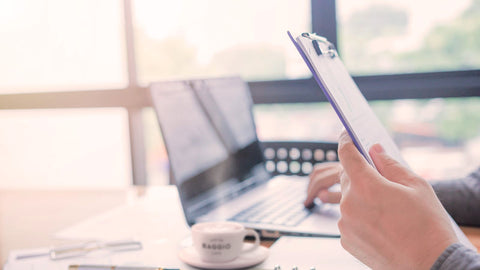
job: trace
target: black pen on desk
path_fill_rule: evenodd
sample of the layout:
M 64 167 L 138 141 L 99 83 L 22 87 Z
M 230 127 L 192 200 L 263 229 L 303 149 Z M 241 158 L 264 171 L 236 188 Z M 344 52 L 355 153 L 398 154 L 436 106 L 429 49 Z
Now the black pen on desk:
M 168 268 L 158 267 L 138 266 L 118 266 L 98 265 L 70 265 L 68 269 L 71 270 L 181 270 L 178 268 Z

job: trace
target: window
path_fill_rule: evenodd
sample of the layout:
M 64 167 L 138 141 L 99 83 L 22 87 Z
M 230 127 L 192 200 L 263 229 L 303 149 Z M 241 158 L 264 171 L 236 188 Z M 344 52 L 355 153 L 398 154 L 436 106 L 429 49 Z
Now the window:
M 143 120 L 145 124 L 145 135 L 146 163 L 146 170 L 149 184 L 165 184 L 169 182 L 169 177 L 168 173 L 169 169 L 168 157 L 167 152 L 163 143 L 163 139 L 161 133 L 155 113 L 153 108 L 145 108 L 142 113 Z
M 210 0 L 159 1 L 151 0 L 135 0 L 134 5 L 134 20 L 137 61 L 140 81 L 146 84 L 153 80 L 196 77 L 205 77 L 231 75 L 240 75 L 247 80 L 264 80 L 302 78 L 309 76 L 308 71 L 286 35 L 286 30 L 309 31 L 311 27 L 311 7 L 309 1 L 274 1 L 236 0 L 232 1 Z
M 0 135 L 0 159 L 8 168 L 0 172 L 0 186 L 111 186 L 124 185 L 132 175 L 134 184 L 154 183 L 163 184 L 168 182 L 168 161 L 147 89 L 149 83 L 156 80 L 233 75 L 240 75 L 249 82 L 256 105 L 255 114 L 261 139 L 313 139 L 335 140 L 341 126 L 309 72 L 287 37 L 286 30 L 296 32 L 313 31 L 325 36 L 335 44 L 360 88 L 402 147 L 413 168 L 428 177 L 461 175 L 479 161 L 475 148 L 478 143 L 478 119 L 480 104 L 480 46 L 478 36 L 480 24 L 480 0 L 439 1 L 319 0 L 284 1 L 223 0 L 177 1 L 134 0 L 78 0 L 66 2 L 58 0 L 8 0 L 0 2 L 0 123 L 5 127 Z M 432 154 L 451 158 L 442 168 L 415 168 Z M 97 167 L 101 160 L 84 158 L 93 153 L 115 171 L 102 171 Z M 71 169 L 78 176 L 66 177 Z M 431 118 L 406 117 L 415 114 Z
M 370 102 L 375 113 L 390 132 L 408 163 L 415 172 L 428 179 L 451 179 L 465 175 L 474 169 L 479 165 L 480 157 L 480 98 L 457 98 L 414 100 L 374 101 Z M 307 140 L 336 141 L 343 127 L 329 103 L 314 103 L 300 104 L 262 105 L 256 105 L 255 114 L 259 138 L 263 140 Z
M 117 0 L 96 1 L 92 0 L 82 1 L 41 0 L 24 0 L 12 1 L 0 1 L 0 33 L 2 33 L 0 45 L 0 72 L 1 76 L 0 85 L 0 93 L 42 92 L 73 90 L 111 89 L 124 87 L 127 83 L 125 59 L 124 32 L 122 26 L 122 9 L 121 2 Z
M 388 1 L 366 0 L 362 1 L 348 0 L 338 0 L 338 19 L 339 49 L 348 68 L 354 74 L 385 74 L 461 70 L 480 69 L 480 40 L 478 36 L 480 29 L 480 0 L 461 0 L 453 2 L 446 0 L 408 1 Z
M 71 109 L 25 110 L 0 110 L 0 124 L 2 128 L 0 135 L 0 162 L 3 168 L 0 172 L 0 188 L 57 188 L 80 187 L 87 188 L 126 187 L 131 181 L 131 165 L 129 160 L 128 131 L 126 110 L 119 108 L 113 108 L 107 109 Z

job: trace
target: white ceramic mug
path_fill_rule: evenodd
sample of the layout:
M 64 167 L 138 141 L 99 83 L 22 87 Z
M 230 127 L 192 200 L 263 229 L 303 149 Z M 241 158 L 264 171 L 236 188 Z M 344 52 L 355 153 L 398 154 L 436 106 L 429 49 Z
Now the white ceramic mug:
M 260 241 L 258 233 L 254 230 L 250 229 L 246 229 L 243 225 L 234 222 L 221 221 L 217 222 L 212 222 L 198 223 L 192 226 L 192 235 L 193 245 L 203 261 L 210 262 L 225 262 L 233 260 L 243 253 L 251 251 L 258 248 Z M 244 244 L 244 238 L 247 236 L 253 236 L 255 240 L 254 244 L 246 247 Z

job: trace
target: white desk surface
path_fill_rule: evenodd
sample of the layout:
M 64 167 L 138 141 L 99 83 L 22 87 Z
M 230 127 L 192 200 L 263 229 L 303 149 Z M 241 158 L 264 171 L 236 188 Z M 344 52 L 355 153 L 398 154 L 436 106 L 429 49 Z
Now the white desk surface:
M 190 233 L 181 208 L 176 188 L 172 186 L 148 188 L 145 196 L 131 199 L 125 204 L 106 212 L 87 219 L 77 224 L 55 233 L 53 238 L 70 241 L 136 239 L 141 241 L 144 247 L 141 251 L 95 255 L 73 259 L 66 261 L 52 262 L 45 258 L 37 258 L 20 261 L 13 260 L 18 251 L 11 252 L 9 260 L 5 266 L 5 270 L 27 269 L 31 270 L 42 269 L 67 269 L 68 264 L 82 264 L 80 263 L 119 265 L 145 265 L 167 267 L 179 267 L 183 269 L 195 269 L 179 261 L 177 255 L 178 251 L 183 247 L 189 244 L 189 237 Z M 308 243 L 304 241 L 302 246 L 309 246 L 310 253 L 300 261 L 311 266 L 314 261 L 322 262 L 321 257 L 328 259 L 331 264 L 333 256 L 322 256 L 322 250 L 335 251 L 339 264 L 333 264 L 337 270 L 340 265 L 346 265 L 348 270 L 353 265 L 363 269 L 351 256 L 342 250 L 337 239 L 323 239 L 322 243 L 309 239 Z M 278 252 L 292 252 L 289 245 L 273 245 L 271 252 L 277 249 L 277 253 L 272 253 L 269 260 L 257 267 L 272 269 L 285 255 Z M 304 252 L 292 254 L 288 262 L 296 261 L 297 257 Z M 291 243 L 292 239 L 285 239 L 284 243 Z M 345 264 L 345 258 L 350 263 Z M 319 251 L 314 247 L 318 245 Z
M 80 263 L 113 264 L 134 264 L 157 265 L 164 267 L 176 267 L 181 266 L 182 269 L 188 269 L 186 265 L 181 265 L 176 255 L 182 241 L 189 237 L 189 230 L 180 207 L 178 195 L 175 187 L 170 186 L 149 188 L 145 196 L 133 199 L 123 205 L 106 212 L 87 219 L 84 221 L 58 232 L 52 236 L 57 239 L 65 240 L 69 242 L 91 240 L 110 240 L 133 239 L 140 240 L 144 248 L 140 251 L 117 253 L 108 256 L 81 258 L 53 263 L 44 258 L 37 258 L 14 262 L 12 258 L 18 251 L 11 252 L 5 267 L 6 270 L 15 269 L 55 269 L 63 269 L 70 264 Z
M 10 261 L 6 266 L 5 270 L 27 269 L 31 270 L 42 269 L 61 269 L 65 270 L 67 265 L 75 263 L 88 263 L 142 265 L 147 265 L 167 267 L 179 267 L 183 269 L 194 269 L 179 261 L 177 254 L 182 247 L 188 244 L 189 234 L 189 229 L 185 221 L 176 189 L 172 186 L 163 186 L 159 187 L 148 187 L 145 196 L 130 195 L 124 191 L 120 194 L 111 194 L 107 192 L 96 192 L 95 197 L 89 196 L 90 204 L 100 206 L 96 213 L 102 209 L 112 209 L 102 200 L 116 198 L 115 205 L 121 205 L 113 209 L 86 219 L 53 234 L 55 243 L 91 240 L 116 240 L 133 238 L 141 241 L 144 247 L 143 251 L 126 252 L 105 256 L 105 254 L 54 263 L 42 258 L 26 260 L 19 263 Z M 286 238 L 279 241 L 272 246 L 270 258 L 258 267 L 270 269 L 282 260 L 286 265 L 296 261 L 298 266 L 317 266 L 318 269 L 364 269 L 351 256 L 342 250 L 337 239 L 318 239 L 305 238 L 301 240 Z M 62 218 L 52 215 L 44 218 L 56 221 Z M 305 247 L 300 250 L 296 248 L 292 249 L 292 245 L 296 247 Z M 11 258 L 16 252 L 10 252 Z M 64 199 L 68 199 L 67 194 Z M 5 206 L 0 204 L 0 208 Z

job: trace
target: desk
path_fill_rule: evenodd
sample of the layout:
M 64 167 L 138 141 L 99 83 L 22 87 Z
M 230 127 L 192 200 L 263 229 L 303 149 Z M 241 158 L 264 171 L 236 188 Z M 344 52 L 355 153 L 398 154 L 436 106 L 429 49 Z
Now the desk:
M 58 244 L 64 242 L 50 238 L 54 233 L 62 229 L 77 223 L 86 218 L 104 212 L 142 197 L 149 189 L 156 189 L 160 187 L 147 188 L 133 188 L 101 190 L 0 190 L 0 261 L 2 266 L 10 251 L 16 249 L 31 248 Z M 476 247 L 480 250 L 480 228 L 470 228 L 466 227 L 462 229 Z M 271 245 L 267 241 L 264 245 Z
M 461 227 L 462 230 L 468 238 L 477 249 L 477 251 L 479 251 L 480 253 L 480 228 L 468 227 Z
M 57 231 L 81 221 L 87 218 L 107 211 L 115 207 L 126 203 L 137 195 L 137 189 L 114 189 L 102 190 L 98 189 L 92 190 L 83 189 L 67 190 L 63 189 L 47 190 L 0 190 L 0 269 L 1 269 L 10 251 L 16 249 L 32 248 L 60 244 L 63 242 L 51 238 L 52 234 Z

